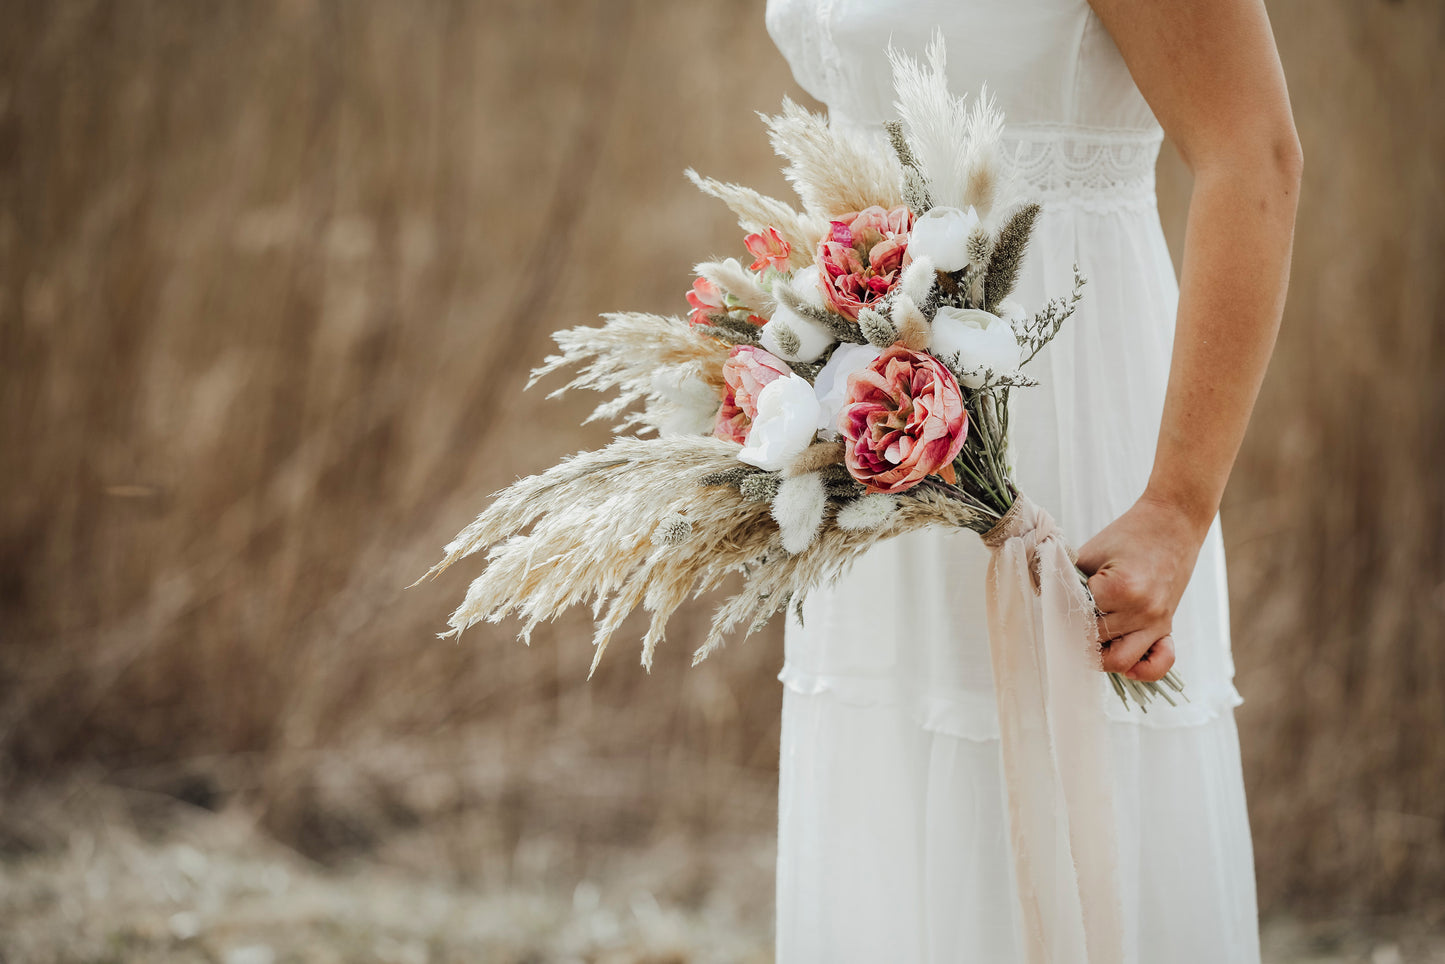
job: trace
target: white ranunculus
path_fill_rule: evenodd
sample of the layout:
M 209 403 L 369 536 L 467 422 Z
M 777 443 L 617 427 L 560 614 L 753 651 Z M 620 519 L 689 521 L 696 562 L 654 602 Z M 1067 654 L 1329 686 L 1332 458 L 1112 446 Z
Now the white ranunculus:
M 757 414 L 752 420 L 746 444 L 738 456 L 741 461 L 769 471 L 779 470 L 812 443 L 816 430 L 819 405 L 812 386 L 802 377 L 790 374 L 775 379 L 764 386 L 757 398 Z
M 849 376 L 867 367 L 881 354 L 881 349 L 869 345 L 843 344 L 838 347 L 817 375 L 814 386 L 820 409 L 817 428 L 831 437 L 838 434 L 837 421 L 846 401 Z
M 950 272 L 961 270 L 968 264 L 968 238 L 980 220 L 972 206 L 965 211 L 954 207 L 936 206 L 915 220 L 908 244 L 909 253 L 915 258 L 928 257 L 939 271 Z
M 831 332 L 817 323 L 780 304 L 776 308 L 771 319 L 763 327 L 759 337 L 762 347 L 771 353 L 789 362 L 812 362 L 837 340 Z M 798 350 L 794 352 L 786 351 L 779 336 L 785 330 L 790 331 L 798 337 Z
M 972 389 L 979 388 L 983 382 L 985 368 L 999 375 L 1014 373 L 1019 368 L 1020 350 L 1013 328 L 1008 322 L 989 312 L 978 309 L 961 309 L 950 306 L 939 307 L 933 321 L 930 349 L 934 355 L 945 360 L 962 373 L 961 384 Z
M 817 264 L 812 264 L 796 270 L 789 282 L 789 287 L 804 301 L 812 306 L 821 308 L 825 306 L 825 297 L 821 287 L 821 279 L 820 270 Z

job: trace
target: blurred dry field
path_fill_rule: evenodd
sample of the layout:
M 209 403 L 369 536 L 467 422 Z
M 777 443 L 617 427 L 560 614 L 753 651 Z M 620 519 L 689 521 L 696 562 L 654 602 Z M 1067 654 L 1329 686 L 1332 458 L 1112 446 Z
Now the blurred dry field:
M 116 960 L 766 960 L 771 946 L 771 871 L 781 640 L 776 628 L 688 670 L 690 625 L 679 621 L 649 677 L 620 643 L 588 684 L 588 622 L 580 615 L 519 646 L 505 625 L 434 640 L 467 575 L 403 591 L 497 487 L 607 438 L 606 427 L 575 428 L 588 404 L 520 390 L 554 330 L 616 308 L 679 312 L 693 262 L 740 248 L 730 216 L 683 180 L 684 166 L 786 194 L 755 114 L 799 92 L 763 29 L 761 2 L 428 2 L 0 0 L 0 960 Z M 1431 0 L 1280 0 L 1270 3 L 1307 157 L 1293 284 L 1280 349 L 1225 505 L 1244 746 L 1262 900 L 1276 960 L 1427 960 L 1419 935 L 1445 923 L 1445 435 L 1445 121 L 1445 5 Z M 1172 239 L 1181 238 L 1188 177 L 1168 153 L 1161 162 L 1161 210 Z

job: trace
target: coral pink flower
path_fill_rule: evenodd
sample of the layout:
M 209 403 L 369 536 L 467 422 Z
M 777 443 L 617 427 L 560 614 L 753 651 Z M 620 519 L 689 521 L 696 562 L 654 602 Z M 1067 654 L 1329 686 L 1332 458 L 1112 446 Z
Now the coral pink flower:
M 780 272 L 786 270 L 791 249 L 790 244 L 780 236 L 775 228 L 767 227 L 763 233 L 747 235 L 744 240 L 747 248 L 756 260 L 749 267 L 756 271 L 769 264 Z
M 870 366 L 851 375 L 848 384 L 847 402 L 840 414 L 838 428 L 845 437 L 845 460 L 851 475 L 872 493 L 904 492 L 935 472 L 951 483 L 956 479 L 952 464 L 967 435 L 967 415 L 958 383 L 949 371 L 930 355 L 896 345 L 884 351 Z
M 733 348 L 723 365 L 722 373 L 726 388 L 713 433 L 717 437 L 745 444 L 754 418 L 757 414 L 757 398 L 764 386 L 779 377 L 791 374 L 791 369 L 781 360 L 761 348 L 741 344 Z
M 724 310 L 725 304 L 722 290 L 706 278 L 700 277 L 695 280 L 691 291 L 687 293 L 686 297 L 693 310 L 689 314 L 689 325 L 708 324 L 707 315 Z
M 820 242 L 816 260 L 823 270 L 823 293 L 834 309 L 855 321 L 860 310 L 880 299 L 893 287 L 901 274 L 914 215 L 903 205 L 888 211 L 879 206 L 872 206 L 845 219 L 833 221 L 829 236 Z

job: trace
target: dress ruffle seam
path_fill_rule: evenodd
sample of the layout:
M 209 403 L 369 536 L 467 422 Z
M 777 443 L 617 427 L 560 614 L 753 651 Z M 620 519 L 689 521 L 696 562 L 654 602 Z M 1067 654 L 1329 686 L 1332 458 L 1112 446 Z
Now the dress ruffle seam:
M 810 673 L 785 664 L 776 678 L 790 691 L 804 696 L 829 696 L 845 704 L 862 707 L 911 707 L 911 716 L 923 730 L 977 742 L 991 742 L 999 739 L 996 711 L 992 707 L 970 708 L 946 697 L 916 693 L 900 696 L 883 690 L 893 688 L 883 681 L 857 677 Z M 1244 700 L 1230 680 L 1226 689 L 1206 699 L 1201 696 L 1175 707 L 1161 706 L 1147 713 L 1134 709 L 1125 710 L 1120 704 L 1106 704 L 1105 715 L 1113 722 L 1156 729 L 1169 729 L 1206 725 L 1242 704 Z

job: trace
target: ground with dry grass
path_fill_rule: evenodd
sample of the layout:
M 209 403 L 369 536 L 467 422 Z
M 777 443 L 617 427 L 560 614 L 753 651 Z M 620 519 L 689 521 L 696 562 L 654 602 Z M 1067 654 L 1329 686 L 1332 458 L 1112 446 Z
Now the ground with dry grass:
M 235 807 L 218 813 L 147 794 L 76 782 L 35 791 L 21 830 L 29 851 L 7 857 L 0 887 L 0 960 L 56 964 L 213 964 L 355 964 L 743 964 L 771 962 L 773 837 L 757 832 L 718 836 L 701 855 L 697 841 L 666 832 L 629 846 L 603 848 L 578 865 L 555 861 L 569 841 L 530 839 L 519 846 L 511 884 L 434 873 L 435 831 L 424 828 L 398 835 L 382 853 L 332 866 L 321 865 L 280 844 L 259 829 L 254 815 Z M 1438 964 L 1445 961 L 1445 938 L 1419 921 L 1381 919 L 1308 925 L 1277 917 L 1264 926 L 1265 964 Z M 737 788 L 738 796 L 757 795 L 760 788 Z

